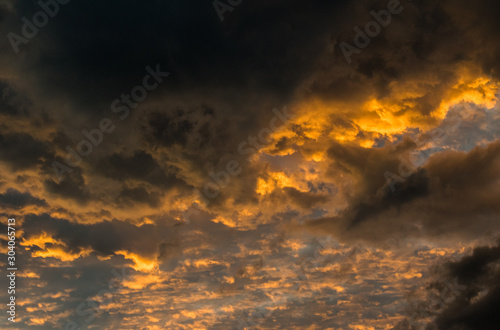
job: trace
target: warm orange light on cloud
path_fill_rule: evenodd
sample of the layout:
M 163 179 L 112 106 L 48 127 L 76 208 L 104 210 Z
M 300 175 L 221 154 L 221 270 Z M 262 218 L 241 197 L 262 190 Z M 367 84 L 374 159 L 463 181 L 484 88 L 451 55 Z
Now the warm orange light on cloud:
M 238 227 L 238 220 L 231 217 L 227 217 L 220 215 L 213 219 L 212 221 L 216 223 L 220 223 L 232 228 L 234 228 Z
M 396 113 L 402 109 L 399 104 L 392 104 L 389 102 L 383 102 L 377 99 L 373 99 L 364 105 L 364 116 L 356 120 L 356 124 L 363 130 L 370 132 L 375 132 L 381 134 L 395 134 L 404 131 L 407 127 L 411 127 L 413 125 L 412 120 L 409 116 L 399 115 Z M 344 141 L 340 140 L 338 141 L 342 142 Z
M 368 148 L 372 146 L 375 138 L 387 135 L 399 134 L 411 127 L 418 127 L 424 130 L 429 129 L 438 124 L 446 115 L 451 108 L 463 102 L 472 103 L 479 107 L 493 108 L 497 102 L 496 95 L 498 88 L 498 83 L 486 77 L 475 75 L 468 70 L 458 69 L 460 78 L 455 85 L 448 88 L 440 95 L 442 101 L 428 114 L 423 114 L 417 110 L 421 103 L 421 98 L 427 97 L 432 90 L 439 87 L 440 81 L 437 77 L 427 76 L 404 82 L 390 83 L 388 96 L 382 98 L 372 97 L 367 100 L 353 103 L 348 106 L 338 103 L 327 103 L 318 99 L 313 99 L 303 102 L 296 107 L 296 116 L 282 129 L 273 134 L 274 141 L 278 141 L 282 138 L 287 138 L 298 146 L 308 146 L 317 141 L 327 138 L 343 143 L 354 142 L 363 147 Z M 323 160 L 324 151 L 320 149 L 308 154 L 309 159 L 317 161 Z M 290 154 L 294 152 L 291 148 L 278 154 Z M 267 152 L 271 147 L 262 150 Z
M 370 326 L 358 325 L 349 325 L 350 328 L 354 330 L 375 330 L 375 328 Z
M 162 278 L 161 276 L 153 274 L 138 274 L 127 277 L 124 281 L 123 279 L 123 286 L 127 288 L 135 290 L 139 290 L 143 289 L 149 285 L 156 283 L 160 283 Z
M 262 177 L 258 178 L 256 192 L 263 196 L 272 193 L 275 189 L 279 188 L 290 187 L 295 187 L 295 186 L 291 178 L 288 177 L 285 173 L 281 172 L 267 172 L 266 179 Z
M 53 238 L 43 231 L 40 235 L 30 237 L 29 239 L 25 239 L 22 243 L 22 245 L 28 246 L 30 247 L 37 246 L 43 249 L 45 249 L 46 244 L 51 244 L 64 245 L 61 240 L 57 240 Z
M 84 249 L 78 253 L 73 253 L 65 251 L 62 247 L 51 247 L 53 248 L 48 248 L 44 250 L 40 251 L 33 252 L 32 255 L 34 257 L 48 258 L 49 257 L 55 258 L 65 262 L 68 261 L 72 261 L 81 257 L 87 256 L 93 251 L 90 249 Z
M 459 82 L 448 94 L 439 107 L 436 112 L 436 118 L 443 119 L 450 108 L 462 102 L 468 103 L 472 103 L 479 107 L 483 107 L 490 109 L 496 105 L 497 101 L 496 94 L 499 86 L 497 82 L 492 81 L 486 77 L 473 78 L 469 77 L 465 78 L 461 78 Z
M 132 267 L 134 270 L 142 272 L 148 272 L 153 270 L 157 265 L 157 264 L 156 260 L 152 260 L 141 256 L 135 253 L 133 253 L 128 251 L 120 250 L 122 251 L 117 251 L 114 253 L 118 255 L 122 255 L 127 259 L 131 260 L 135 263 Z
M 20 277 L 32 278 L 36 278 L 39 279 L 40 277 L 39 275 L 33 272 L 29 271 L 26 271 L 18 275 Z
M 189 267 L 202 268 L 207 268 L 213 265 L 218 265 L 223 264 L 220 262 L 215 260 L 207 259 L 198 259 L 194 260 L 190 259 L 188 259 L 184 261 L 184 264 Z

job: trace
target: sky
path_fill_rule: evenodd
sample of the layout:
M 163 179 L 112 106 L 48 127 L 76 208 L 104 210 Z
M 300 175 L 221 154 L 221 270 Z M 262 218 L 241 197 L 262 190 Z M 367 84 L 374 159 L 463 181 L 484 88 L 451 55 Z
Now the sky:
M 1 329 L 203 329 L 466 330 L 497 329 L 500 322 L 500 108 L 498 97 L 500 82 L 500 3 L 482 0 L 353 0 L 349 1 L 303 0 L 138 1 L 134 0 L 0 0 L 0 300 L 4 308 Z M 9 320 L 9 235 L 9 219 L 15 219 L 15 318 Z

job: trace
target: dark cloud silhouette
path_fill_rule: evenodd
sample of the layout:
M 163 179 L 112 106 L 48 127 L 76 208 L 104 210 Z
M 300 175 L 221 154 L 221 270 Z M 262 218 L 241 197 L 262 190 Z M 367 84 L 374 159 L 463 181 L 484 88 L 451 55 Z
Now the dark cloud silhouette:
M 154 192 L 148 192 L 145 188 L 141 187 L 136 187 L 134 188 L 124 188 L 120 193 L 117 199 L 122 206 L 126 206 L 130 207 L 138 203 L 141 204 L 141 203 L 150 205 L 152 207 L 156 207 L 160 204 L 159 194 Z
M 4 113 L 10 115 L 24 115 L 28 114 L 28 108 L 31 104 L 27 99 L 23 99 L 7 82 L 0 80 L 0 113 Z M 1 8 L 0 11 L 0 22 L 2 18 Z
M 459 298 L 452 304 L 436 317 L 433 325 L 438 329 L 443 330 L 447 329 L 468 330 L 490 330 L 497 329 L 500 322 L 500 316 L 498 313 L 498 305 L 500 302 L 500 273 L 498 269 L 500 258 L 500 246 L 492 247 L 479 247 L 474 250 L 472 255 L 465 257 L 459 261 L 447 265 L 449 279 L 458 278 L 459 283 L 467 288 Z
M 129 1 L 125 7 L 120 1 L 111 1 L 104 4 L 98 1 L 74 2 L 61 6 L 59 15 L 55 16 L 23 50 L 28 61 L 33 61 L 29 68 L 36 67 L 37 81 L 44 90 L 52 95 L 70 97 L 72 102 L 85 106 L 109 104 L 113 97 L 131 89 L 142 78 L 145 66 L 160 63 L 165 70 L 172 70 L 172 76 L 166 83 L 171 90 L 191 90 L 198 88 L 226 86 L 253 94 L 257 90 L 265 91 L 270 90 L 283 95 L 289 94 L 298 83 L 313 69 L 314 61 L 310 61 L 324 48 L 323 38 L 341 20 L 340 9 L 347 5 L 348 1 L 329 2 L 321 0 L 306 2 L 259 1 L 247 3 L 222 25 L 211 2 L 201 3 L 190 0 L 181 3 L 159 2 L 145 6 L 137 1 Z M 20 30 L 20 16 L 30 16 L 39 9 L 38 4 L 27 1 L 16 1 L 15 8 L 19 20 L 11 19 L 10 26 L 13 31 Z M 91 17 L 91 25 L 81 28 Z M 91 111 L 102 111 L 96 106 Z M 35 49 L 39 55 L 34 57 Z
M 29 205 L 42 206 L 48 206 L 45 200 L 37 198 L 33 196 L 28 192 L 21 193 L 21 192 L 15 189 L 9 188 L 6 192 L 0 195 L 0 206 L 7 208 L 21 209 L 22 208 Z
M 325 203 L 328 199 L 328 195 L 324 195 L 302 192 L 297 189 L 289 187 L 285 187 L 284 190 L 285 194 L 293 201 L 293 203 L 305 209 L 310 209 L 314 208 L 317 204 Z
M 394 192 L 389 186 L 389 181 L 385 182 L 384 173 L 390 169 L 394 171 L 393 175 L 401 175 L 397 170 L 401 163 L 397 157 L 410 145 L 406 142 L 395 147 L 389 147 L 381 149 L 345 148 L 337 145 L 331 155 L 342 170 L 352 172 L 359 180 L 359 189 L 352 196 L 350 206 L 337 217 L 311 221 L 310 226 L 319 228 L 323 227 L 334 231 L 340 239 L 365 239 L 377 241 L 384 240 L 398 232 L 402 234 L 425 235 L 430 237 L 458 235 L 462 237 L 477 238 L 499 228 L 498 218 L 500 210 L 496 201 L 500 197 L 495 183 L 500 177 L 499 160 L 500 142 L 495 142 L 483 147 L 477 147 L 470 152 L 451 151 L 434 154 L 422 168 L 406 168 L 411 172 L 406 178 L 399 176 L 400 182 L 393 181 Z M 414 224 L 422 226 L 419 230 Z
M 91 198 L 90 193 L 86 185 L 85 180 L 82 174 L 82 169 L 78 167 L 72 169 L 71 173 L 65 173 L 63 177 L 60 181 L 56 181 L 52 179 L 48 179 L 44 181 L 45 188 L 49 193 L 57 196 L 64 199 L 72 199 L 76 201 L 81 204 L 87 203 Z
M 42 163 L 43 160 L 52 159 L 53 155 L 52 148 L 46 143 L 38 140 L 26 133 L 19 133 L 17 134 L 0 134 L 0 160 L 9 164 L 14 169 L 23 169 L 32 168 Z
M 172 166 L 164 170 L 151 155 L 146 152 L 141 150 L 136 152 L 132 155 L 128 155 L 114 154 L 102 160 L 96 166 L 96 170 L 103 175 L 121 182 L 128 180 L 136 180 L 149 183 L 155 186 L 163 188 L 167 190 L 176 187 L 186 187 L 186 184 L 176 176 L 176 169 Z

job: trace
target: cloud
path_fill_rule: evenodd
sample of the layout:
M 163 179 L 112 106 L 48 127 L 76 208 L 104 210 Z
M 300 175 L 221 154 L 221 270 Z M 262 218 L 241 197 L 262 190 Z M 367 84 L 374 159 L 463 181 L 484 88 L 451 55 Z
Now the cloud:
M 0 160 L 10 165 L 12 169 L 19 169 L 21 170 L 35 167 L 41 164 L 43 160 L 45 160 L 53 158 L 52 148 L 46 143 L 36 139 L 30 135 L 25 133 L 14 133 L 12 134 L 0 134 Z
M 447 283 L 440 291 L 448 291 L 440 296 L 444 298 L 454 296 L 454 299 L 444 299 L 450 302 L 441 309 L 429 302 L 429 307 L 439 308 L 434 319 L 426 328 L 467 330 L 478 329 L 495 329 L 500 319 L 497 312 L 497 307 L 500 300 L 500 288 L 499 284 L 500 276 L 498 269 L 500 258 L 500 246 L 481 246 L 474 249 L 472 254 L 464 257 L 457 261 L 445 263 L 440 265 L 441 274 L 437 281 L 426 289 L 433 290 L 442 283 Z M 446 288 L 446 285 L 451 285 L 452 289 Z M 455 291 L 454 287 L 460 289 Z M 404 329 L 397 327 L 393 329 Z
M 136 203 L 144 203 L 148 204 L 152 207 L 158 207 L 160 201 L 158 193 L 148 192 L 144 187 L 136 187 L 134 188 L 124 188 L 120 193 L 118 197 L 118 201 L 123 205 L 133 205 Z
M 82 168 L 73 168 L 70 173 L 65 173 L 62 180 L 58 182 L 51 179 L 44 180 L 44 184 L 45 188 L 48 193 L 59 197 L 65 199 L 72 199 L 83 205 L 88 202 L 91 198 L 90 192 L 89 192 L 84 180 Z
M 221 23 L 211 1 L 158 1 L 150 3 L 88 0 L 69 2 L 15 55 L 7 38 L 0 39 L 0 159 L 2 168 L 0 206 L 17 211 L 23 230 L 19 252 L 26 270 L 37 275 L 18 285 L 32 292 L 19 311 L 27 324 L 60 329 L 69 318 L 84 323 L 75 308 L 106 286 L 112 268 L 124 267 L 133 273 L 111 302 L 101 305 L 93 327 L 226 328 L 265 309 L 273 314 L 262 320 L 262 327 L 368 329 L 389 328 L 401 320 L 402 293 L 410 286 L 418 286 L 428 280 L 427 265 L 432 261 L 464 256 L 466 248 L 499 232 L 500 118 L 497 100 L 500 75 L 499 5 L 478 1 L 400 1 L 404 9 L 348 64 L 338 44 L 353 41 L 355 26 L 363 28 L 373 18 L 370 12 L 385 9 L 387 1 L 358 1 L 294 0 L 242 1 Z M 485 247 L 459 262 L 451 263 L 441 277 L 456 277 L 470 289 L 434 321 L 442 329 L 485 328 L 496 318 L 491 307 L 498 299 L 497 248 Z M 74 147 L 83 138 L 82 129 L 90 130 L 106 116 L 117 128 L 62 180 L 55 180 L 52 161 L 62 161 L 66 146 Z M 157 65 L 170 76 L 121 122 L 109 105 L 143 81 L 146 66 Z M 0 6 L 1 31 L 21 33 L 23 16 L 30 18 L 41 8 L 36 1 L 6 0 Z M 271 132 L 268 143 L 252 147 L 252 153 L 243 155 L 237 146 L 256 137 L 274 115 L 272 109 L 286 106 L 294 116 Z M 223 183 L 218 196 L 205 205 L 192 189 L 201 189 L 218 176 Z M 313 245 L 315 237 L 333 235 L 334 245 L 316 252 Z M 221 173 L 232 159 L 238 162 L 241 173 L 226 180 Z M 193 211 L 187 224 L 182 214 Z M 387 183 L 387 172 L 392 172 L 394 181 Z
M 157 256 L 159 244 L 170 239 L 169 226 L 163 225 L 159 226 L 150 224 L 145 224 L 139 227 L 130 223 L 118 220 L 104 221 L 93 224 L 81 224 L 73 223 L 67 220 L 55 219 L 46 214 L 38 215 L 31 214 L 26 216 L 23 225 L 26 235 L 25 239 L 29 241 L 31 237 L 43 233 L 67 247 L 67 251 L 74 252 L 89 248 L 101 256 L 106 256 L 113 255 L 118 251 L 128 251 L 134 254 L 153 259 Z
M 292 187 L 285 187 L 284 189 L 285 193 L 289 196 L 294 203 L 305 209 L 310 209 L 318 204 L 325 203 L 328 199 L 328 195 L 322 195 L 307 193 L 298 190 Z
M 335 232 L 339 239 L 364 239 L 376 241 L 385 240 L 398 233 L 403 234 L 440 238 L 458 236 L 473 239 L 481 237 L 499 229 L 497 219 L 500 211 L 495 200 L 500 197 L 496 182 L 500 179 L 499 160 L 500 142 L 494 142 L 482 147 L 476 147 L 468 153 L 460 151 L 449 151 L 433 154 L 422 168 L 413 170 L 406 178 L 400 177 L 401 182 L 394 182 L 394 193 L 385 182 L 384 174 L 388 169 L 397 169 L 396 152 L 383 161 L 380 157 L 390 150 L 396 151 L 391 147 L 386 150 L 351 148 L 348 153 L 339 147 L 331 154 L 344 171 L 354 173 L 357 178 L 359 189 L 352 194 L 350 205 L 336 217 L 311 221 L 309 225 Z M 401 143 L 396 149 L 405 150 Z M 373 162 L 373 166 L 365 166 Z
M 183 181 L 176 176 L 174 167 L 167 168 L 174 173 L 167 173 L 162 169 L 158 163 L 151 155 L 144 151 L 139 150 L 130 155 L 114 154 L 103 159 L 96 165 L 96 170 L 105 176 L 121 182 L 128 180 L 137 180 L 141 182 L 146 182 L 158 187 L 168 190 L 177 187 L 183 188 L 185 185 Z
M 4 194 L 0 194 L 0 206 L 7 208 L 20 209 L 30 205 L 41 206 L 48 206 L 45 200 L 37 198 L 33 196 L 28 192 L 22 193 L 14 188 L 9 188 Z
M 28 114 L 28 107 L 31 106 L 30 102 L 27 100 L 22 98 L 7 82 L 0 80 L 0 113 L 1 113 L 13 116 L 22 114 L 24 115 Z M 0 22 L 2 18 L 2 13 L 0 8 Z

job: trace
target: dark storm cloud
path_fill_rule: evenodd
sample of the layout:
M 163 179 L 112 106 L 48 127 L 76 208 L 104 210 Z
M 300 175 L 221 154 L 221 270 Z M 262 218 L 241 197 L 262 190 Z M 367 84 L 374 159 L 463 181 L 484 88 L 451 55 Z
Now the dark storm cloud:
M 305 209 L 311 209 L 319 204 L 324 203 L 328 200 L 328 195 L 322 195 L 310 193 L 303 192 L 295 188 L 291 187 L 285 187 L 284 190 L 285 194 L 293 201 L 293 203 Z
M 28 108 L 31 104 L 28 100 L 22 97 L 6 82 L 0 80 L 0 113 L 11 115 L 26 114 L 28 113 Z M 0 17 L 2 14 L 0 8 Z
M 169 171 L 186 177 L 186 182 L 202 191 L 207 183 L 214 181 L 214 177 L 226 170 L 228 162 L 235 161 L 244 169 L 235 177 L 231 176 L 218 195 L 209 201 L 210 207 L 223 205 L 225 200 L 232 197 L 238 203 L 256 200 L 256 194 L 254 190 L 247 187 L 254 187 L 256 183 L 256 170 L 238 150 L 238 146 L 248 139 L 249 135 L 254 136 L 259 132 L 255 127 L 265 127 L 266 123 L 244 121 L 236 124 L 222 114 L 218 108 L 203 104 L 198 106 L 187 107 L 170 107 L 162 111 L 155 109 L 145 113 L 142 119 L 142 138 L 162 164 L 168 164 Z M 267 111 L 272 115 L 272 106 Z
M 0 134 L 0 160 L 10 164 L 13 169 L 25 169 L 34 167 L 39 164 L 44 160 L 53 158 L 52 148 L 47 144 L 34 138 L 30 135 L 23 133 L 15 134 Z
M 446 6 L 455 26 L 458 26 L 464 35 L 470 38 L 475 42 L 463 50 L 464 56 L 474 56 L 477 61 L 482 65 L 484 72 L 491 73 L 497 80 L 500 76 L 500 43 L 496 32 L 500 27 L 500 23 L 496 18 L 500 13 L 500 4 L 495 2 L 485 1 L 475 1 L 469 0 L 457 2 L 449 1 Z
M 180 157 L 186 161 L 194 168 L 200 170 L 207 164 L 215 166 L 223 155 L 231 151 L 236 152 L 237 148 L 237 144 L 241 140 L 232 140 L 241 133 L 230 127 L 228 119 L 220 119 L 216 110 L 206 105 L 202 105 L 191 109 L 179 108 L 169 108 L 162 111 L 154 110 L 143 117 L 143 125 L 142 129 L 143 139 L 152 149 L 166 152 L 167 159 L 170 153 L 180 153 L 175 156 Z
M 5 20 L 11 13 L 8 7 L 5 3 L 1 3 L 0 6 L 0 24 L 2 24 Z
M 211 2 L 187 1 L 157 1 L 148 4 L 138 1 L 74 1 L 61 7 L 58 13 L 22 51 L 27 60 L 16 58 L 22 64 L 36 69 L 38 85 L 51 95 L 68 97 L 86 111 L 100 111 L 85 105 L 108 104 L 113 98 L 137 84 L 137 80 L 142 78 L 145 66 L 160 63 L 163 70 L 172 70 L 172 75 L 166 83 L 169 90 L 188 90 L 224 87 L 254 95 L 256 89 L 265 92 L 272 90 L 275 95 L 288 95 L 313 69 L 314 59 L 325 46 L 325 36 L 342 21 L 341 10 L 349 1 L 261 1 L 245 3 L 232 13 L 222 25 Z M 35 2 L 22 0 L 16 2 L 15 7 L 19 19 L 11 18 L 10 27 L 14 32 L 21 29 L 21 16 L 31 17 L 39 8 Z
M 39 199 L 33 196 L 28 192 L 22 193 L 15 189 L 9 188 L 4 194 L 0 194 L 0 207 L 19 209 L 29 205 L 42 206 L 47 206 L 45 200 Z
M 457 80 L 449 65 L 481 57 L 498 58 L 487 52 L 483 54 L 476 51 L 480 41 L 489 49 L 495 49 L 497 43 L 490 28 L 484 22 L 467 33 L 463 31 L 480 17 L 493 17 L 499 6 L 479 6 L 473 1 L 464 1 L 462 5 L 469 9 L 466 16 L 452 1 L 439 2 L 421 1 L 417 4 L 401 1 L 405 9 L 359 55 L 351 66 L 347 65 L 338 45 L 342 40 L 352 42 L 354 26 L 362 26 L 371 19 L 370 10 L 380 10 L 387 6 L 387 1 L 368 1 L 359 6 L 355 6 L 346 1 L 257 1 L 241 4 L 221 24 L 211 2 L 201 3 L 192 0 L 179 3 L 166 1 L 145 5 L 138 1 L 110 1 L 103 3 L 96 1 L 72 2 L 60 8 L 60 12 L 31 42 L 40 46 L 25 51 L 31 70 L 36 70 L 40 86 L 61 97 L 67 97 L 81 110 L 87 112 L 108 111 L 110 102 L 122 93 L 127 92 L 144 76 L 144 66 L 160 63 L 162 68 L 173 72 L 158 94 L 179 92 L 178 97 L 186 92 L 186 99 L 201 99 L 216 95 L 221 102 L 239 106 L 238 113 L 249 111 L 240 105 L 256 99 L 272 99 L 276 104 L 284 101 L 304 82 L 309 81 L 303 92 L 331 99 L 348 100 L 366 97 L 373 92 L 379 96 L 387 95 L 389 84 L 397 80 L 408 80 L 424 72 L 435 72 L 440 82 L 423 95 L 414 99 L 418 111 L 427 115 L 440 101 L 441 92 Z M 24 0 L 16 2 L 15 8 L 19 17 L 31 14 L 39 9 L 36 3 Z M 10 26 L 14 31 L 21 20 L 11 19 Z M 266 110 L 253 107 L 253 113 Z M 25 63 L 22 58 L 17 58 L 18 63 Z M 90 25 L 82 28 L 90 20 Z M 491 72 L 491 66 L 485 72 Z
M 401 161 L 399 158 L 406 155 L 417 146 L 415 142 L 408 137 L 405 136 L 401 141 L 395 145 L 390 145 L 385 148 L 365 148 L 354 145 L 348 145 L 337 143 L 332 144 L 328 150 L 328 155 L 332 162 L 332 167 L 331 171 L 332 175 L 343 172 L 348 174 L 363 178 L 355 184 L 356 188 L 362 191 L 366 194 L 376 194 L 380 187 L 384 186 L 386 180 L 383 175 L 386 170 L 397 169 Z
M 141 187 L 136 187 L 132 188 L 124 188 L 120 193 L 117 199 L 123 206 L 132 206 L 137 203 L 141 203 L 150 205 L 152 207 L 158 207 L 160 202 L 160 197 L 158 193 L 153 192 L 149 192 L 145 188 Z
M 404 234 L 410 232 L 417 235 L 439 236 L 444 237 L 457 235 L 473 238 L 481 237 L 500 227 L 498 220 L 500 208 L 497 202 L 500 196 L 496 182 L 500 179 L 500 142 L 495 142 L 483 147 L 477 147 L 469 153 L 454 151 L 443 152 L 433 155 L 425 166 L 415 170 L 406 178 L 399 182 L 393 182 L 395 190 L 391 190 L 384 178 L 384 172 L 397 169 L 400 162 L 394 163 L 402 153 L 387 149 L 355 149 L 343 150 L 341 146 L 332 147 L 331 155 L 342 168 L 358 176 L 361 187 L 352 194 L 350 205 L 338 217 L 313 221 L 309 224 L 314 227 L 323 227 L 338 233 L 339 237 L 345 239 L 349 238 L 375 240 L 386 239 L 396 233 Z
M 235 132 L 229 129 L 227 121 L 219 117 L 217 111 L 212 106 L 202 105 L 191 108 L 181 108 L 179 107 L 167 108 L 161 111 L 153 110 L 149 113 L 145 114 L 143 118 L 143 130 L 144 140 L 154 149 L 160 148 L 171 149 L 179 148 L 189 157 L 209 156 L 207 154 L 213 154 L 220 157 L 221 153 L 227 148 L 229 141 L 230 134 Z
M 482 276 L 488 271 L 487 267 L 491 264 L 499 260 L 500 260 L 500 246 L 494 246 L 492 247 L 487 246 L 483 247 L 478 247 L 474 249 L 472 255 L 464 257 L 458 262 L 448 264 L 447 267 L 452 277 L 457 277 L 461 281 L 468 282 L 475 281 Z
M 66 146 L 70 145 L 74 145 L 74 141 L 69 137 L 67 133 L 60 129 L 59 128 L 56 132 L 52 133 L 50 137 L 51 139 L 51 144 L 55 146 L 61 150 L 65 150 Z
M 351 228 L 362 222 L 378 215 L 392 208 L 396 208 L 400 209 L 402 205 L 420 197 L 426 197 L 429 192 L 429 180 L 427 172 L 424 170 L 420 170 L 417 172 L 411 174 L 404 182 L 396 182 L 394 186 L 397 193 L 393 193 L 389 187 L 385 187 L 378 203 L 374 204 L 363 202 L 353 207 L 345 216 L 350 219 L 349 224 Z
M 486 295 L 477 302 L 473 303 L 468 302 L 463 306 L 458 307 L 447 310 L 437 318 L 435 324 L 439 330 L 446 330 L 450 329 L 463 330 L 493 330 L 498 328 L 498 324 L 500 324 L 500 316 L 498 313 L 498 306 L 500 303 L 500 286 L 495 286 L 487 288 L 488 292 Z M 500 277 L 497 273 L 496 279 L 497 283 L 500 279 Z
M 176 177 L 175 172 L 179 170 L 172 166 L 168 168 L 172 173 L 166 173 L 152 156 L 144 151 L 137 151 L 132 155 L 128 155 L 114 154 L 100 161 L 96 168 L 97 171 L 105 176 L 122 182 L 128 179 L 133 179 L 149 183 L 158 187 L 169 189 L 176 187 L 185 187 L 185 183 L 180 179 Z
M 180 118 L 177 120 L 166 115 L 156 113 L 151 116 L 148 123 L 151 128 L 151 138 L 156 141 L 168 147 L 175 145 L 185 146 L 187 142 L 188 137 L 193 130 L 193 124 L 187 119 Z
M 369 12 L 382 10 L 387 2 L 379 1 L 367 1 L 362 5 L 346 12 L 346 23 L 331 34 L 331 50 L 324 52 L 318 59 L 321 69 L 314 73 L 302 90 L 304 95 L 338 101 L 366 100 L 375 97 L 380 99 L 389 96 L 395 82 L 406 83 L 410 81 L 420 80 L 419 94 L 407 97 L 401 104 L 401 114 L 411 111 L 428 116 L 439 106 L 446 91 L 458 83 L 460 78 L 456 68 L 478 66 L 485 75 L 492 74 L 498 78 L 500 43 L 496 31 L 499 24 L 495 18 L 500 11 L 498 4 L 468 0 L 459 2 L 453 1 L 432 1 L 425 0 L 417 2 L 400 1 L 403 10 L 400 14 L 392 16 L 391 21 L 377 36 L 370 38 L 370 43 L 358 53 L 351 56 L 352 62 L 348 64 L 340 47 L 342 41 L 354 46 L 355 33 L 352 29 L 357 26 L 363 31 L 366 23 L 375 20 Z M 407 106 L 410 99 L 413 106 Z M 429 73 L 435 79 L 430 79 Z
M 458 298 L 438 315 L 432 325 L 439 330 L 457 329 L 455 330 L 484 330 L 497 329 L 500 322 L 500 316 L 498 312 L 498 308 L 500 301 L 500 272 L 498 267 L 500 259 L 500 246 L 486 247 L 475 248 L 471 256 L 467 256 L 456 262 L 444 265 L 446 271 L 445 276 L 451 280 L 458 278 L 458 283 L 466 288 Z
M 46 191 L 57 196 L 61 198 L 68 199 L 72 199 L 76 201 L 81 204 L 87 203 L 91 198 L 90 193 L 86 185 L 82 170 L 80 167 L 76 167 L 69 173 L 65 173 L 62 179 L 57 182 L 51 179 L 44 180 L 44 184 Z

